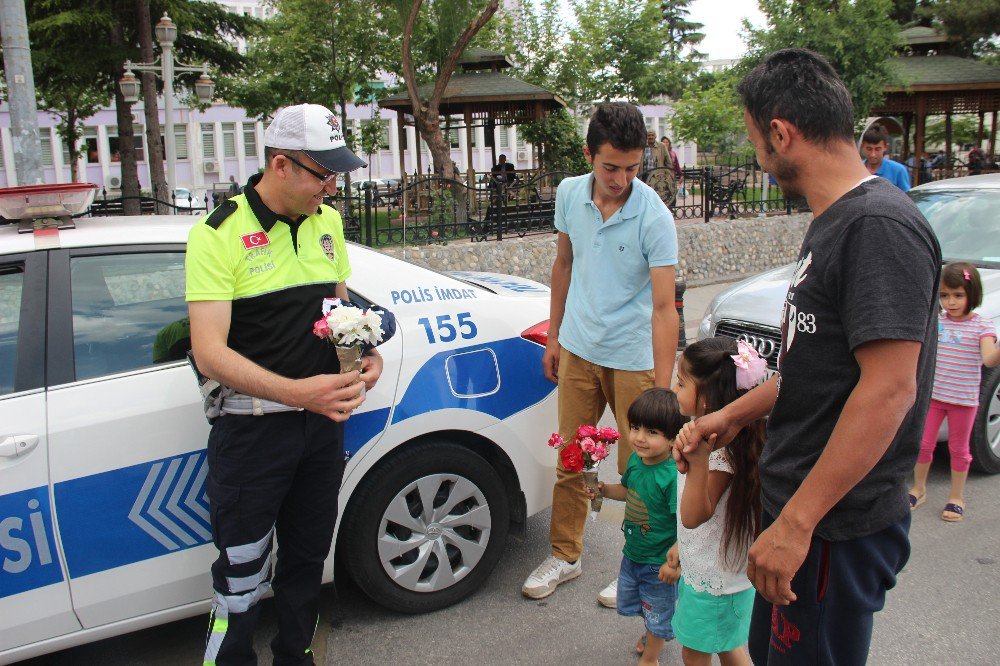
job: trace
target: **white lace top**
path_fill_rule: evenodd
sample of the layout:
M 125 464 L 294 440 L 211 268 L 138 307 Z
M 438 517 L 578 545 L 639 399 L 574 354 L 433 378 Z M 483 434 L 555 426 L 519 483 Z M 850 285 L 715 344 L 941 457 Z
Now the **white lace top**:
M 711 518 L 700 526 L 692 530 L 684 527 L 680 518 L 680 509 L 686 475 L 678 473 L 677 478 L 678 506 L 678 531 L 679 553 L 684 581 L 697 591 L 710 593 L 716 596 L 735 593 L 748 589 L 751 585 L 746 575 L 746 556 L 742 559 L 735 570 L 726 568 L 725 559 L 721 554 L 726 506 L 730 493 L 730 487 L 723 493 Z M 718 449 L 709 455 L 709 469 L 732 473 L 733 469 L 724 448 Z

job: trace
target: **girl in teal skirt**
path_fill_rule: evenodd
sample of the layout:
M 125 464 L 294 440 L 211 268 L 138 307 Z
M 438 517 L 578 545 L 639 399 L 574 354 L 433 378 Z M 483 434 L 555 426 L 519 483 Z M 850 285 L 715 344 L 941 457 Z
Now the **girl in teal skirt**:
M 714 440 L 701 440 L 695 450 L 684 455 L 688 468 L 687 474 L 678 474 L 678 544 L 682 576 L 678 585 L 678 604 L 671 623 L 686 665 L 712 664 L 712 654 L 718 654 L 722 666 L 751 664 L 743 646 L 747 643 L 754 592 L 746 574 L 748 548 L 758 532 L 761 510 L 757 464 L 764 440 L 764 421 L 760 420 L 743 429 L 730 444 L 713 451 Z M 674 388 L 682 414 L 696 418 L 722 408 L 765 379 L 766 363 L 751 346 L 730 338 L 716 337 L 688 345 L 679 361 Z M 677 448 L 692 441 L 687 427 L 677 438 Z

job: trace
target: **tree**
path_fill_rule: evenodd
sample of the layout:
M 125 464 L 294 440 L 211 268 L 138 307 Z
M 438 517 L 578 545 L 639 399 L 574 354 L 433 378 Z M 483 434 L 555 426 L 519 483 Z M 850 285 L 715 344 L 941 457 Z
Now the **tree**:
M 587 172 L 588 166 L 582 151 L 584 139 L 573 117 L 563 108 L 541 120 L 523 124 L 519 130 L 528 142 L 541 147 L 543 165 L 549 171 L 563 171 L 573 173 Z
M 671 66 L 666 69 L 662 85 L 664 93 L 676 98 L 682 94 L 689 81 L 699 73 L 699 61 L 706 56 L 697 50 L 698 45 L 702 42 L 705 36 L 702 31 L 703 25 L 689 20 L 689 10 L 690 0 L 663 0 L 661 4 L 662 26 L 664 33 L 663 51 L 662 56 Z
M 321 103 L 338 110 L 345 138 L 350 136 L 346 107 L 358 99 L 359 92 L 378 77 L 379 70 L 387 68 L 391 42 L 383 14 L 372 8 L 371 3 L 360 0 L 275 0 L 276 15 L 264 25 L 258 36 L 251 40 L 248 50 L 246 71 L 238 76 L 224 79 L 219 83 L 227 96 L 253 116 L 270 117 L 279 107 L 300 103 Z M 346 186 L 350 188 L 350 174 L 346 174 Z
M 735 92 L 735 78 L 731 73 L 726 76 L 720 76 L 713 86 L 703 91 L 695 89 L 687 90 L 674 107 L 674 113 L 671 122 L 675 135 L 682 140 L 696 143 L 702 152 L 707 152 L 710 146 L 717 152 L 724 152 L 733 149 L 745 138 L 743 113 Z
M 450 143 L 445 140 L 441 130 L 440 104 L 447 85 L 453 74 L 459 58 L 472 39 L 486 24 L 499 8 L 499 0 L 491 0 L 468 22 L 455 39 L 451 38 L 457 28 L 454 16 L 464 14 L 456 9 L 459 2 L 452 3 L 432 2 L 431 10 L 437 12 L 434 30 L 421 29 L 417 26 L 423 0 L 412 0 L 406 13 L 402 33 L 401 68 L 416 127 L 431 153 L 435 168 L 446 179 L 456 178 L 455 165 L 451 158 Z M 427 39 L 427 35 L 438 35 L 430 41 L 430 51 L 443 55 L 438 57 L 436 67 L 431 59 L 426 57 L 417 61 L 414 57 L 414 36 Z M 435 69 L 434 86 L 429 97 L 422 99 L 418 91 L 418 68 L 422 66 Z M 401 12 L 407 8 L 407 1 L 400 3 Z M 470 3 L 464 9 L 471 9 Z
M 75 154 L 80 130 L 79 123 L 94 112 L 90 105 L 94 97 L 115 100 L 121 158 L 122 187 L 127 213 L 138 214 L 139 183 L 134 148 L 131 107 L 122 97 L 117 84 L 123 73 L 124 61 L 142 59 L 138 36 L 140 22 L 147 30 L 152 28 L 139 18 L 137 3 L 120 0 L 34 0 L 27 4 L 30 36 L 33 49 L 51 77 L 35 75 L 40 99 L 54 107 L 67 124 L 63 136 L 73 144 L 69 146 L 71 154 Z M 245 36 L 255 20 L 250 17 L 229 13 L 221 5 L 191 0 L 161 0 L 149 6 L 157 17 L 167 11 L 178 27 L 179 38 L 175 46 L 176 57 L 185 61 L 208 62 L 214 72 L 231 73 L 240 68 L 243 60 L 234 46 L 237 39 Z M 188 87 L 197 75 L 180 75 L 175 79 L 178 87 Z M 80 95 L 77 100 L 66 99 L 73 90 Z
M 893 10 L 893 0 L 759 0 L 759 5 L 769 24 L 764 29 L 755 29 L 745 20 L 744 28 L 749 37 L 749 53 L 740 63 L 741 72 L 750 69 L 768 53 L 782 48 L 795 47 L 809 48 L 826 56 L 844 81 L 852 96 L 856 118 L 859 123 L 868 116 L 870 108 L 884 97 L 884 86 L 895 82 L 895 75 L 888 61 L 897 48 L 899 26 L 889 17 Z
M 951 139 L 951 145 L 978 144 L 978 119 L 973 115 L 964 114 L 952 116 Z M 941 146 L 951 154 L 951 146 L 946 146 L 947 139 L 946 122 L 944 118 L 938 117 L 927 122 L 925 136 L 925 146 Z

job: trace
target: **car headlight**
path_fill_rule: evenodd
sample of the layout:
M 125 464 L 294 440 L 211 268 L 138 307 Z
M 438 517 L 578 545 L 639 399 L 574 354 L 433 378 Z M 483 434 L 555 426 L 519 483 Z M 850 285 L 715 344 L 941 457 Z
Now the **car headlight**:
M 706 311 L 706 312 L 699 325 L 698 334 L 698 340 L 702 340 L 712 336 L 715 323 L 714 314 L 710 306 Z

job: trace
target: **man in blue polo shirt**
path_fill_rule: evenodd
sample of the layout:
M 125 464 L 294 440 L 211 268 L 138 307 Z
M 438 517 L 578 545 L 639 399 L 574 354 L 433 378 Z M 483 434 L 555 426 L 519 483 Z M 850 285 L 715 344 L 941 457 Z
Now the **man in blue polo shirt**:
M 868 128 L 862 136 L 862 151 L 866 157 L 864 161 L 869 173 L 886 179 L 903 191 L 908 192 L 911 188 L 909 174 L 905 166 L 888 158 L 885 154 L 889 147 L 887 131 L 880 125 L 876 124 Z
M 559 433 L 571 442 L 579 425 L 596 423 L 610 404 L 622 437 L 618 445 L 618 470 L 624 472 L 631 451 L 627 410 L 639 393 L 653 386 L 670 387 L 678 336 L 678 317 L 674 303 L 677 242 L 674 219 L 655 191 L 636 177 L 642 166 L 647 132 L 639 109 L 628 103 L 607 103 L 598 107 L 590 121 L 584 153 L 593 173 L 563 180 L 557 191 L 555 221 L 558 232 L 557 252 L 552 271 L 548 341 L 542 362 L 546 378 L 558 384 Z M 551 554 L 525 581 L 521 592 L 534 600 L 550 595 L 560 583 L 581 575 L 580 560 L 588 502 L 580 474 L 564 470 L 559 462 L 554 490 L 550 532 Z M 599 594 L 599 603 L 612 608 L 616 606 L 617 580 Z

